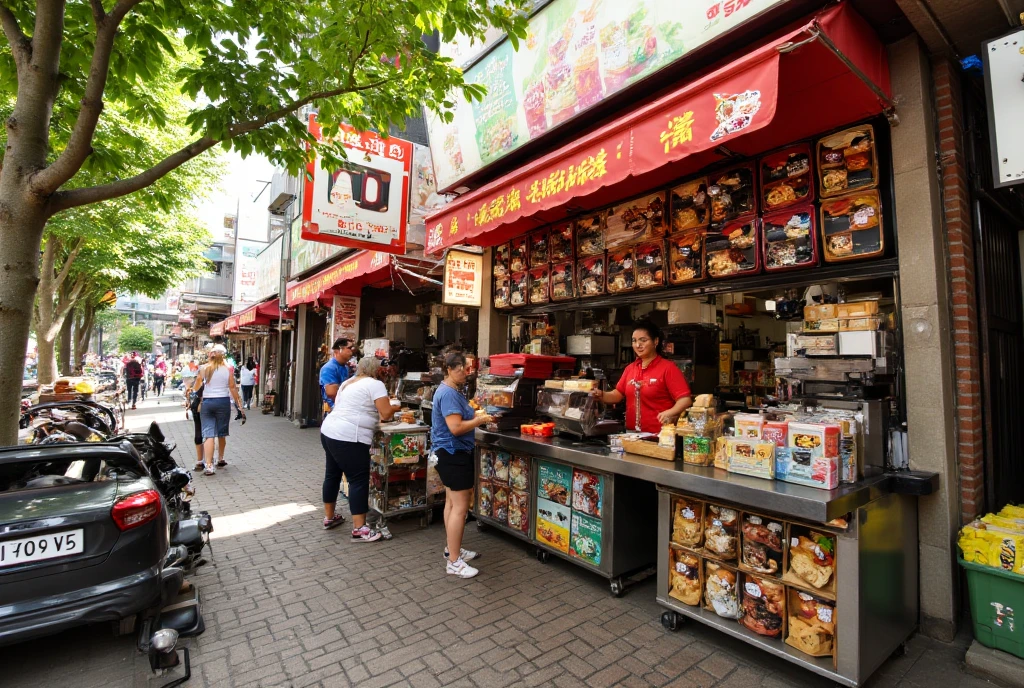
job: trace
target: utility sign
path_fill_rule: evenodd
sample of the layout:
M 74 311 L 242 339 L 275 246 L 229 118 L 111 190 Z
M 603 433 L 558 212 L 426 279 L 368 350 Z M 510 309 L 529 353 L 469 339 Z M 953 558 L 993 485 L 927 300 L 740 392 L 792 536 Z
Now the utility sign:
M 993 164 L 993 183 L 996 188 L 1024 183 L 1024 127 L 1020 127 L 1020 117 L 1024 110 L 1024 27 L 1013 32 L 985 42 L 982 48 L 989 118 L 989 125 Z

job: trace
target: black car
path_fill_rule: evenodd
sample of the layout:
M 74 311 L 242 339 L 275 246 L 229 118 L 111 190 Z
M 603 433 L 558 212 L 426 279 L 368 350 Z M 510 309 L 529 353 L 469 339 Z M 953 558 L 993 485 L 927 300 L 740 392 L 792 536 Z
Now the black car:
M 127 442 L 67 444 L 0 448 L 0 644 L 7 644 L 85 624 L 104 621 L 120 622 L 120 629 L 128 633 L 138 613 L 157 608 L 170 592 L 176 592 L 181 581 L 179 572 L 176 580 L 162 570 L 169 545 L 169 518 L 163 499 L 137 451 Z

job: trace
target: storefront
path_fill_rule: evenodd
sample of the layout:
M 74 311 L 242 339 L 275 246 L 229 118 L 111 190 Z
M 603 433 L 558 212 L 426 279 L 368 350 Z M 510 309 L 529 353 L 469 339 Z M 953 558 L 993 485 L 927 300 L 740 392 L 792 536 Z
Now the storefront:
M 275 409 L 279 390 L 277 378 L 277 359 L 281 355 L 282 337 L 282 328 L 293 323 L 295 312 L 280 309 L 278 298 L 274 297 L 254 305 L 211 326 L 211 337 L 224 337 L 229 353 L 236 358 L 239 365 L 244 365 L 251 356 L 257 365 L 258 375 L 253 404 L 261 406 L 269 413 Z
M 908 407 L 919 390 L 908 380 L 898 223 L 903 198 L 893 143 L 898 127 L 886 47 L 848 4 L 831 7 L 564 145 L 453 201 L 427 219 L 429 252 L 467 243 L 489 249 L 490 286 L 480 323 L 507 322 L 504 346 L 489 340 L 490 376 L 481 375 L 475 400 L 498 420 L 478 435 L 478 521 L 534 543 L 542 561 L 554 554 L 609 579 L 613 594 L 622 594 L 632 572 L 655 566 L 664 626 L 674 630 L 686 619 L 699 621 L 845 685 L 860 685 L 912 633 L 922 617 L 919 513 L 926 518 L 943 474 L 911 470 L 907 447 L 924 426 L 907 431 Z M 663 332 L 664 357 L 681 370 L 698 404 L 659 437 L 643 439 L 634 419 L 596 405 L 590 388 L 613 387 L 634 359 L 630 343 L 637 318 L 651 319 Z

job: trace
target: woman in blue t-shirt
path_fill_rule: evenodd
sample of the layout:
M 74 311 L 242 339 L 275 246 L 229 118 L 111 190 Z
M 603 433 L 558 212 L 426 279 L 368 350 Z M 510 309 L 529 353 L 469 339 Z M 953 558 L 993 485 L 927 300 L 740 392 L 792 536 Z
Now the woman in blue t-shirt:
M 465 562 L 476 557 L 477 553 L 461 548 L 465 524 L 475 480 L 473 463 L 474 437 L 475 429 L 490 421 L 491 417 L 484 412 L 477 416 L 459 390 L 466 383 L 466 357 L 460 353 L 450 353 L 444 359 L 445 378 L 434 394 L 431 430 L 432 449 L 438 458 L 437 471 L 446 489 L 446 499 L 444 515 L 447 543 L 444 553 L 447 573 L 462 578 L 471 578 L 479 572 Z

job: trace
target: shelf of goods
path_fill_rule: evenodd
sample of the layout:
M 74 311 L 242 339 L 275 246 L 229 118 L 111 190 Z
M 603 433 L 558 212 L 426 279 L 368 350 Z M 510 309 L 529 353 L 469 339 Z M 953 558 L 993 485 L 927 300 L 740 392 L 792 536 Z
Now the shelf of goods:
M 371 509 L 379 514 L 385 522 L 387 518 L 421 512 L 424 526 L 432 521 L 433 507 L 444 502 L 444 490 L 435 468 L 428 465 L 427 458 L 429 451 L 429 426 L 401 423 L 383 424 L 376 434 L 371 449 L 371 459 L 369 505 Z
M 654 566 L 655 534 L 649 529 L 655 518 L 655 485 L 630 478 L 593 470 L 564 460 L 558 461 L 526 451 L 512 451 L 506 448 L 499 433 L 482 433 L 494 437 L 495 442 L 479 441 L 476 450 L 477 489 L 474 512 L 479 522 L 536 545 L 539 560 L 546 561 L 553 554 L 609 579 L 612 594 L 623 595 L 626 576 Z

